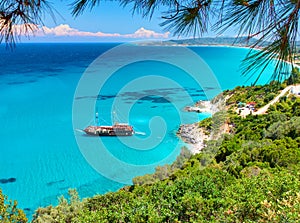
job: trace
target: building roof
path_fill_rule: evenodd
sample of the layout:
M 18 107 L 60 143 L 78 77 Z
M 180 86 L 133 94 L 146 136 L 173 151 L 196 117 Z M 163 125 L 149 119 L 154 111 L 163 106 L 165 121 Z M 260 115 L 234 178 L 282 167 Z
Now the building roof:
M 292 86 L 291 88 L 291 92 L 292 94 L 296 94 L 300 93 L 300 85 L 296 86 Z

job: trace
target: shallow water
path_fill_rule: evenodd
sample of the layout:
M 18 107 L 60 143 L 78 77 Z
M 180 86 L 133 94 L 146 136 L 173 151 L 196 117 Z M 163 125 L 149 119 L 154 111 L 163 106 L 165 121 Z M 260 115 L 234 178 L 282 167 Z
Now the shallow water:
M 13 51 L 6 50 L 4 46 L 0 46 L 0 140 L 0 187 L 9 198 L 18 200 L 20 207 L 24 208 L 29 216 L 37 207 L 57 203 L 57 196 L 66 195 L 68 188 L 77 188 L 81 197 L 85 197 L 116 190 L 129 183 L 134 176 L 153 172 L 155 166 L 173 162 L 180 151 L 180 147 L 184 145 L 175 135 L 176 130 L 181 123 L 193 122 L 205 118 L 208 114 L 197 115 L 183 111 L 184 106 L 190 105 L 191 101 L 204 100 L 208 97 L 205 93 L 216 86 L 201 86 L 190 77 L 185 70 L 170 64 L 159 61 L 144 60 L 124 66 L 113 74 L 97 95 L 84 95 L 80 98 L 74 96 L 77 85 L 85 69 L 101 54 L 117 44 L 21 44 Z M 89 120 L 85 119 L 81 120 L 84 124 L 75 127 L 83 128 L 87 125 L 97 122 L 101 124 L 113 124 L 112 111 L 116 111 L 116 120 L 128 122 L 134 126 L 135 130 L 147 134 L 126 138 L 100 138 L 104 146 L 100 150 L 94 151 L 95 147 L 99 142 L 98 138 L 87 137 L 81 133 L 75 131 L 72 122 L 72 109 L 73 101 L 95 100 L 95 108 L 101 118 L 95 121 L 93 114 L 89 114 Z M 228 47 L 190 47 L 191 50 L 201 56 L 216 76 L 222 89 L 229 89 L 238 85 L 251 84 L 251 81 L 245 83 L 246 78 L 240 75 L 239 67 L 241 61 L 247 53 L 249 49 Z M 164 77 L 179 84 L 176 88 L 174 83 L 160 85 L 160 81 L 153 83 L 143 79 L 140 84 L 133 87 L 128 84 L 142 77 L 152 76 Z M 88 164 L 94 161 L 84 159 L 90 155 L 94 157 L 96 153 L 101 155 L 94 160 L 99 167 L 101 174 Z M 78 148 L 77 141 L 83 140 L 88 145 L 84 148 Z M 124 108 L 128 105 L 132 106 L 129 114 L 124 114 Z M 82 151 L 91 147 L 91 151 L 83 156 Z M 261 78 L 261 83 L 266 83 L 268 76 Z M 111 161 L 104 155 L 107 149 L 109 153 Z M 189 64 L 189 58 L 184 62 Z M 124 165 L 113 160 L 121 161 Z M 112 62 L 108 61 L 107 67 Z

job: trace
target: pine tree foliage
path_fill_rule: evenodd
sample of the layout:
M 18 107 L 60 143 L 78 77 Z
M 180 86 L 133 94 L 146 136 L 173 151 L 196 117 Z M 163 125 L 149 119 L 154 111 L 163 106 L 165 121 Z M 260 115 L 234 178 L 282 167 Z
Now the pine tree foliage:
M 0 3 L 0 42 L 5 42 L 9 44 L 14 44 L 18 39 L 22 35 L 28 36 L 33 33 L 38 29 L 38 25 L 43 25 L 43 15 L 46 13 L 50 14 L 54 20 L 54 10 L 49 2 L 45 0 L 2 0 Z

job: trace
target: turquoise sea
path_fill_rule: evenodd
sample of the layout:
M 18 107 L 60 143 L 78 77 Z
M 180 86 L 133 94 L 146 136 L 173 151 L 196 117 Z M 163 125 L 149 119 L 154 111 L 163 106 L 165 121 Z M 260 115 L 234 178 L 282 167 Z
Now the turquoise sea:
M 196 101 L 210 98 L 221 90 L 230 89 L 238 85 L 251 85 L 251 80 L 246 83 L 247 77 L 242 77 L 239 69 L 241 61 L 249 51 L 245 48 L 223 47 L 190 47 L 189 51 L 201 57 L 206 67 L 202 70 L 187 56 L 181 59 L 180 51 L 168 54 L 180 60 L 181 66 L 167 62 L 170 57 L 162 53 L 160 59 L 150 56 L 166 50 L 153 47 L 145 53 L 145 58 L 138 53 L 144 53 L 143 46 L 138 46 L 138 52 L 125 52 L 125 57 L 117 57 L 123 53 L 107 53 L 92 64 L 95 59 L 105 52 L 119 45 L 114 43 L 66 44 L 20 44 L 12 51 L 1 44 L 0 49 L 0 187 L 9 198 L 18 200 L 19 205 L 30 216 L 37 207 L 57 204 L 57 198 L 61 195 L 66 195 L 68 188 L 76 188 L 82 198 L 117 190 L 123 186 L 131 183 L 131 179 L 135 176 L 154 172 L 155 166 L 173 162 L 184 144 L 174 134 L 181 123 L 192 123 L 210 115 L 183 112 L 183 107 Z M 137 132 L 144 133 L 131 137 L 124 138 L 96 137 L 88 137 L 75 129 L 81 129 L 96 122 L 105 125 L 111 125 L 114 119 L 132 124 Z M 84 82 L 83 76 L 88 77 L 95 74 L 103 82 L 102 75 L 114 65 L 118 67 L 126 59 L 136 57 L 142 58 L 130 63 L 124 64 L 113 72 L 98 91 L 89 91 L 95 83 Z M 189 75 L 189 69 L 196 70 L 200 76 L 200 84 Z M 220 86 L 203 81 L 212 73 Z M 261 78 L 260 83 L 265 83 L 269 80 L 267 74 Z M 95 105 L 91 108 L 85 108 L 85 102 Z M 265 72 L 270 74 L 272 70 L 271 65 Z M 95 119 L 94 112 L 99 112 L 99 118 Z M 210 74 L 204 72 L 208 66 Z

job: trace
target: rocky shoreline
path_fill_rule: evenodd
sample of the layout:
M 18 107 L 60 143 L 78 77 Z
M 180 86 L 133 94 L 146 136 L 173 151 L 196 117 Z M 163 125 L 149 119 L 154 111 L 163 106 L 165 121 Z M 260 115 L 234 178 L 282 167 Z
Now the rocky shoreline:
M 205 129 L 201 128 L 198 123 L 194 123 L 192 124 L 182 124 L 179 128 L 177 132 L 177 136 L 182 139 L 185 143 L 187 143 L 190 150 L 192 154 L 196 154 L 201 152 L 202 149 L 206 146 L 205 142 L 211 140 L 211 134 L 207 134 L 207 130 L 206 132 Z M 191 106 L 186 106 L 184 110 L 190 112 L 200 112 L 213 114 L 225 108 L 223 103 L 224 101 L 222 94 L 215 97 L 212 101 L 204 101 L 202 100 L 195 103 L 195 105 Z M 193 109 L 188 109 L 188 108 L 192 108 Z
M 195 123 L 191 124 L 182 124 L 179 128 L 177 132 L 177 136 L 181 138 L 185 143 L 187 143 L 190 150 L 192 154 L 196 154 L 201 152 L 201 151 L 205 146 L 205 141 L 209 140 L 209 135 L 205 134 L 205 131 L 201 128 L 199 127 L 198 123 Z M 186 106 L 184 109 L 185 111 L 190 112 L 205 113 L 209 113 L 213 114 L 214 110 L 213 108 L 213 104 L 209 101 L 202 101 L 202 100 L 197 102 L 192 106 Z
M 184 124 L 180 126 L 178 131 L 177 134 L 183 141 L 189 145 L 189 149 L 192 154 L 196 154 L 200 152 L 205 146 L 205 141 L 209 140 L 210 139 L 209 135 L 206 135 L 203 130 L 203 129 L 198 126 L 198 123 L 194 123 L 192 124 Z
M 207 113 L 211 113 L 212 111 L 212 105 L 210 101 L 201 101 L 203 100 L 196 102 L 194 106 L 187 106 L 183 109 L 188 112 Z

